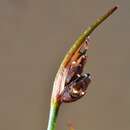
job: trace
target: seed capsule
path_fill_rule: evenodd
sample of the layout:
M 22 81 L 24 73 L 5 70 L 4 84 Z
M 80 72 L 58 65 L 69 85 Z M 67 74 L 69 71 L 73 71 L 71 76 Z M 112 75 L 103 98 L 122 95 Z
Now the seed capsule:
M 81 77 L 77 76 L 77 78 L 70 83 L 71 84 L 66 85 L 64 91 L 62 95 L 62 101 L 65 102 L 72 102 L 77 100 L 84 96 L 87 92 L 87 90 L 88 86 L 91 81 L 91 76 L 88 72 L 87 74 L 81 75 L 79 76 Z

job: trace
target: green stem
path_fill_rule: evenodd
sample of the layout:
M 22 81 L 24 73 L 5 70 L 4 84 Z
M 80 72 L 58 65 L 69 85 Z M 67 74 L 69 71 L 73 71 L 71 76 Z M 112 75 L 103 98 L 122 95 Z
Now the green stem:
M 55 130 L 56 124 L 56 120 L 57 118 L 60 105 L 60 103 L 56 102 L 54 103 L 52 103 L 50 107 L 50 111 L 49 118 L 48 126 L 47 130 Z

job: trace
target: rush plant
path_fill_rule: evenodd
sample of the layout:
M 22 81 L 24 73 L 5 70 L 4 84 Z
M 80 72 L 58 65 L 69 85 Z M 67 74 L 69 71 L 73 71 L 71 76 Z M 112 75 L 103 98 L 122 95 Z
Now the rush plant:
M 59 109 L 62 103 L 70 103 L 75 101 L 79 99 L 84 96 L 87 92 L 88 85 L 90 84 L 92 78 L 90 73 L 87 73 L 83 74 L 83 69 L 88 58 L 87 53 L 89 42 L 89 37 L 92 32 L 107 18 L 119 7 L 115 6 L 114 7 L 107 11 L 108 12 L 99 18 L 83 32 L 75 42 L 66 55 L 62 62 L 56 75 L 55 80 L 53 85 L 53 89 L 50 104 L 50 110 L 49 117 L 48 126 L 47 130 L 55 130 L 56 125 L 56 121 L 58 114 Z

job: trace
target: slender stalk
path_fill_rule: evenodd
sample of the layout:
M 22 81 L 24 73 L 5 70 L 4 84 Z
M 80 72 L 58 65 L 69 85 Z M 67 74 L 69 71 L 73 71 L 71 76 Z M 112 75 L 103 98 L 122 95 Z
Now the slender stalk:
M 61 68 L 65 68 L 71 59 L 71 58 L 73 55 L 77 50 L 80 46 L 85 40 L 99 25 L 114 12 L 114 11 L 119 7 L 115 6 L 112 8 L 105 14 L 98 19 L 83 32 L 75 42 L 66 55 L 61 64 L 60 68 L 63 67 Z M 59 108 L 61 103 L 57 101 L 60 100 L 56 98 L 58 97 L 53 97 L 52 95 L 50 109 L 49 119 L 48 126 L 47 130 L 55 130 L 56 125 L 56 121 L 58 114 Z M 54 86 L 53 89 L 54 90 L 55 90 L 54 87 L 56 87 L 60 88 L 60 86 L 56 85 L 58 86 Z M 59 82 L 61 82 L 61 80 L 57 79 L 55 79 Z M 57 74 L 59 74 L 58 72 Z
M 60 103 L 56 102 L 55 103 L 51 103 L 50 107 L 50 111 L 49 118 L 48 126 L 47 130 L 55 130 L 56 124 L 56 120 L 57 118 L 60 105 Z

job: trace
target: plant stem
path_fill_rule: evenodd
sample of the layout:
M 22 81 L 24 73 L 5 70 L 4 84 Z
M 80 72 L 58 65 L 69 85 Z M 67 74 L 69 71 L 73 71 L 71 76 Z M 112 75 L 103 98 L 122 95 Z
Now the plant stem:
M 57 118 L 60 105 L 60 103 L 56 102 L 52 103 L 51 102 L 50 108 L 49 119 L 48 126 L 47 130 L 55 130 L 56 124 L 56 120 Z

